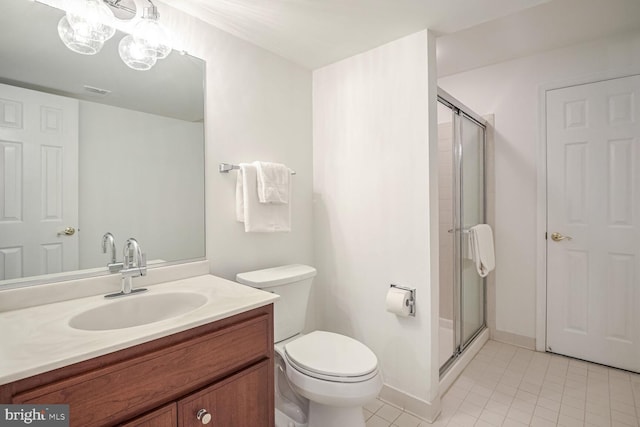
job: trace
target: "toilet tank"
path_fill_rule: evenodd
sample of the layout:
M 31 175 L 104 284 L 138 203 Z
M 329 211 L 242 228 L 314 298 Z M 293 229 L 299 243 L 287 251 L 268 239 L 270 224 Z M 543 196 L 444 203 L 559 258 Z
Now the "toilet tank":
M 315 268 L 306 265 L 294 264 L 236 274 L 236 282 L 277 294 L 281 297 L 274 302 L 274 342 L 279 342 L 300 333 L 304 327 L 305 320 L 312 281 L 316 274 Z

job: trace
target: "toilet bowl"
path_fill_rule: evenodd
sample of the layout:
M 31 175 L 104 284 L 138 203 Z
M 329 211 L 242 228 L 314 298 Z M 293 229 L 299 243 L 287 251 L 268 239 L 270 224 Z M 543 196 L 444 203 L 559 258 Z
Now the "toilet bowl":
M 284 358 L 286 365 L 286 375 L 295 391 L 309 400 L 309 427 L 347 426 L 352 427 L 365 427 L 362 409 L 364 404 L 376 398 L 382 387 L 382 377 L 377 366 L 377 359 L 371 350 L 358 341 L 343 335 L 322 331 L 315 331 L 291 341 L 284 346 Z
M 324 331 L 315 331 L 302 335 L 311 284 L 316 272 L 315 268 L 304 265 L 290 265 L 238 274 L 235 279 L 240 283 L 278 294 L 281 298 L 274 303 L 274 336 L 276 357 L 281 369 L 276 366 L 276 393 L 283 393 L 281 385 L 286 384 L 296 397 L 276 395 L 276 427 L 301 427 L 306 420 L 309 427 L 365 427 L 362 405 L 376 398 L 383 385 L 375 354 L 361 342 L 340 334 Z M 300 418 L 298 410 L 306 415 Z

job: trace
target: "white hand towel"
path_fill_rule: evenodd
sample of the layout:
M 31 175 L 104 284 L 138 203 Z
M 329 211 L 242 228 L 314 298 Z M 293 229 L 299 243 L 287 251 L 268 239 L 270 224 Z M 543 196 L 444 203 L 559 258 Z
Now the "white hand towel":
M 257 190 L 257 174 L 256 167 L 251 164 L 241 163 L 238 172 L 236 186 L 236 219 L 240 222 L 244 223 L 245 232 L 287 232 L 291 231 L 291 203 L 285 204 L 280 204 L 260 203 Z M 293 187 L 289 184 L 289 193 Z M 291 199 L 291 192 L 287 197 Z
M 479 224 L 469 229 L 470 233 L 472 253 L 472 259 L 474 260 L 478 274 L 482 277 L 486 277 L 495 267 L 495 258 L 493 236 L 491 227 L 486 224 Z
M 236 178 L 236 220 L 239 222 L 244 222 L 244 217 L 245 213 L 244 206 L 244 169 L 242 168 L 247 165 L 240 163 Z
M 289 202 L 289 195 L 290 177 L 291 173 L 288 167 L 280 163 L 262 162 L 257 161 L 252 163 L 256 168 L 257 172 L 257 186 L 258 196 L 261 203 L 286 204 Z

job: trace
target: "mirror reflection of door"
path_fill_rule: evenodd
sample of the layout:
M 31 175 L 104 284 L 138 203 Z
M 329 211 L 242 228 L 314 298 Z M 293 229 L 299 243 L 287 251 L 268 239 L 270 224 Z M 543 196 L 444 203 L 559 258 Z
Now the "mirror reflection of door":
M 78 269 L 78 234 L 63 233 L 67 227 L 77 228 L 78 220 L 78 101 L 72 99 L 0 84 L 0 280 L 60 272 Z

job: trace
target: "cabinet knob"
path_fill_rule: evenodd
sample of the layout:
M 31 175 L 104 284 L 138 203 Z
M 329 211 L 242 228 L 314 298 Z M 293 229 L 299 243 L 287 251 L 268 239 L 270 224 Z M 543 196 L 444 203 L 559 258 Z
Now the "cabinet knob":
M 201 409 L 197 412 L 196 416 L 199 421 L 204 425 L 209 424 L 212 418 L 211 414 L 205 409 Z

